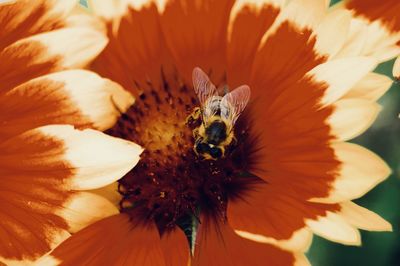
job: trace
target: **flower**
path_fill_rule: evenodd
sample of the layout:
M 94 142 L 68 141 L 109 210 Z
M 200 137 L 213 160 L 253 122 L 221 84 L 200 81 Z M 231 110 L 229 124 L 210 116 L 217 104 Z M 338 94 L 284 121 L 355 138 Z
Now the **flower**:
M 96 57 L 108 42 L 103 33 L 85 26 L 79 26 L 82 21 L 95 23 L 96 19 L 80 15 L 68 16 L 76 4 L 75 0 L 68 1 L 20 0 L 0 4 L 0 177 L 0 239 L 0 265 L 28 264 L 45 254 L 74 232 L 105 215 L 111 215 L 117 212 L 115 206 L 105 199 L 93 193 L 85 192 L 114 182 L 132 168 L 138 160 L 141 148 L 129 142 L 114 138 L 89 128 L 104 130 L 113 125 L 119 115 L 115 106 L 124 111 L 134 100 L 117 84 L 90 71 L 75 69 L 84 66 Z
M 287 265 L 308 263 L 303 253 L 308 247 L 313 233 L 340 243 L 358 246 L 361 242 L 358 228 L 374 231 L 391 231 L 391 225 L 376 214 L 352 202 L 366 193 L 390 175 L 390 169 L 377 155 L 358 145 L 345 142 L 365 131 L 374 121 L 380 109 L 376 101 L 393 83 L 389 78 L 372 72 L 378 63 L 399 55 L 397 41 L 378 20 L 387 13 L 385 8 L 371 20 L 360 17 L 360 7 L 369 10 L 372 2 L 350 1 L 328 11 L 328 1 L 312 0 L 292 0 L 288 4 L 278 0 L 253 1 L 213 0 L 195 1 L 104 1 L 91 6 L 104 19 L 108 30 L 109 44 L 92 65 L 93 70 L 117 82 L 138 99 L 106 133 L 136 143 L 145 148 L 139 164 L 119 181 L 120 213 L 92 224 L 68 239 L 41 261 L 50 263 L 96 265 L 227 265 Z M 194 108 L 200 105 L 192 87 L 192 70 L 197 67 L 203 68 L 214 84 L 233 88 L 245 84 L 250 85 L 252 99 L 234 127 L 236 139 L 225 156 L 217 160 L 204 160 L 194 152 L 193 127 L 187 121 Z M 390 1 L 389 7 L 396 4 Z

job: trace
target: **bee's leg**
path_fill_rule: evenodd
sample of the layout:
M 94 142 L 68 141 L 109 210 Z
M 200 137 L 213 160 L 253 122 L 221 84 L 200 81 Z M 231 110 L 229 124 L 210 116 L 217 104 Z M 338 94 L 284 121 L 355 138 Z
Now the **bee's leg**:
M 236 137 L 234 135 L 232 138 L 232 142 L 235 146 L 238 142 L 238 141 Z
M 193 129 L 193 133 L 195 141 L 193 147 L 193 149 L 196 155 L 200 157 L 204 157 L 203 156 L 197 149 L 198 144 L 202 142 L 203 138 L 199 136 L 198 130 L 197 127 L 194 131 Z
M 199 107 L 196 107 L 192 112 L 186 119 L 187 124 L 189 122 L 191 121 L 189 120 L 198 120 L 200 117 L 201 111 Z
M 225 157 L 225 153 L 226 149 L 224 146 L 219 146 L 219 150 L 221 151 L 221 156 L 219 158 L 224 158 Z M 219 159 L 217 158 L 215 158 L 215 160 Z
M 201 120 L 201 109 L 198 107 L 196 107 L 192 112 L 186 119 L 186 125 L 187 125 L 192 128 L 198 126 L 199 123 L 201 123 L 200 118 Z
M 193 131 L 193 136 L 195 140 L 197 140 L 199 135 L 199 128 L 195 128 Z
M 193 118 L 196 120 L 200 118 L 201 113 L 201 109 L 199 107 L 195 107 L 197 108 L 194 108 L 193 112 L 192 115 L 193 113 Z

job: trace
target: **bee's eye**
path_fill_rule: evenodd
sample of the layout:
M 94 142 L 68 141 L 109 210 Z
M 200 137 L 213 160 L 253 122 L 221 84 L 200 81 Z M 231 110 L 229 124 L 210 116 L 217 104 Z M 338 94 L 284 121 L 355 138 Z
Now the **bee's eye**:
M 205 143 L 201 142 L 197 144 L 196 147 L 196 151 L 201 154 L 207 152 L 209 150 L 209 146 Z
M 211 148 L 209 152 L 212 157 L 215 158 L 220 158 L 222 156 L 222 152 L 220 148 L 212 147 L 214 148 Z

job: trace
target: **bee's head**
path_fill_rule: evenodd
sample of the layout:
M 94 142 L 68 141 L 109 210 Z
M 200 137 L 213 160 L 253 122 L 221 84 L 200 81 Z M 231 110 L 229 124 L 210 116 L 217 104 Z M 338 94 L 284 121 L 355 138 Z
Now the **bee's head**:
M 209 159 L 213 159 L 215 160 L 220 158 L 223 156 L 223 152 L 221 148 L 217 146 L 203 142 L 197 142 L 195 146 L 195 148 L 196 152 L 204 157 L 204 158 Z

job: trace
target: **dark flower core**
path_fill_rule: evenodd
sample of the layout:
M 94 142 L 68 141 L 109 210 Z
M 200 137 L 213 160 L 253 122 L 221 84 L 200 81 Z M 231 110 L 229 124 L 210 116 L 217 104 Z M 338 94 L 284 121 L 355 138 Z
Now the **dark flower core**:
M 247 175 L 249 147 L 246 127 L 243 122 L 237 124 L 235 131 L 236 141 L 234 146 L 229 148 L 224 157 L 217 160 L 205 160 L 197 156 L 193 149 L 194 143 L 193 128 L 197 126 L 187 122 L 187 118 L 198 104 L 193 89 L 185 85 L 177 86 L 171 86 L 166 81 L 159 89 L 151 86 L 140 95 L 133 106 L 124 114 L 120 118 L 114 127 L 108 131 L 108 134 L 135 142 L 145 148 L 140 161 L 134 168 L 119 181 L 119 191 L 123 197 L 120 206 L 121 212 L 127 213 L 144 221 L 155 221 L 161 233 L 176 226 L 181 226 L 193 217 L 199 217 L 199 212 L 220 219 L 225 219 L 226 208 L 229 199 L 240 197 L 244 190 L 249 189 L 258 179 Z

